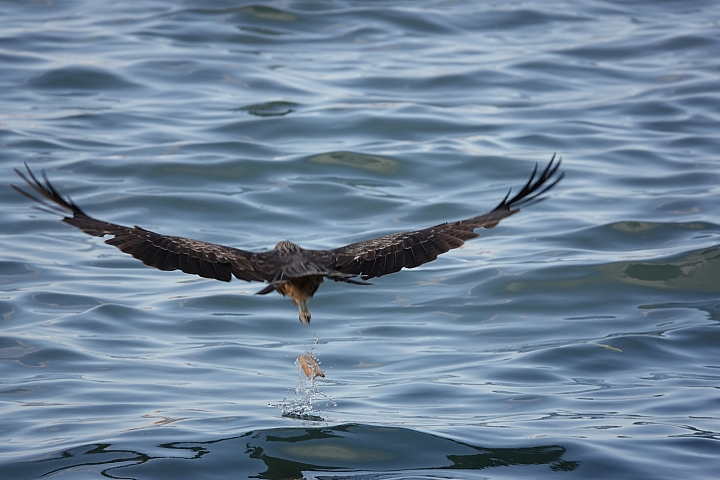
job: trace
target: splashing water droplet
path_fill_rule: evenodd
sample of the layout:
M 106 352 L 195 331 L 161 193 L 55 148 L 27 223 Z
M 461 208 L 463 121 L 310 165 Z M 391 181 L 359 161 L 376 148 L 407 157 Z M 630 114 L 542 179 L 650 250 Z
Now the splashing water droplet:
M 317 378 L 325 379 L 325 374 L 319 367 L 320 362 L 318 357 L 313 353 L 318 342 L 317 337 L 312 347 L 303 354 L 297 357 L 295 363 L 298 373 L 299 381 L 295 388 L 293 399 L 289 401 L 287 396 L 280 404 L 271 404 L 268 406 L 280 408 L 283 416 L 291 417 L 306 420 L 321 421 L 325 420 L 317 412 L 313 410 L 313 404 L 319 396 L 327 400 L 325 408 L 333 407 L 337 405 L 331 398 L 323 393 L 316 381 Z

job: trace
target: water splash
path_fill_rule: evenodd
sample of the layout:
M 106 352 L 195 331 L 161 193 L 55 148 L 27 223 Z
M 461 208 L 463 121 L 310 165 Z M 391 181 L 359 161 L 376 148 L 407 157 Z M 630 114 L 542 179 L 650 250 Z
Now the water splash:
M 314 351 L 318 341 L 317 336 L 312 346 L 294 361 L 298 374 L 298 382 L 295 388 L 292 400 L 288 400 L 289 394 L 278 404 L 269 404 L 270 407 L 279 407 L 283 416 L 305 420 L 320 421 L 325 420 L 313 407 L 314 403 L 318 402 L 318 397 L 327 400 L 323 408 L 329 408 L 337 405 L 331 398 L 323 393 L 316 381 L 319 377 L 324 380 L 325 376 L 319 366 L 321 362 Z

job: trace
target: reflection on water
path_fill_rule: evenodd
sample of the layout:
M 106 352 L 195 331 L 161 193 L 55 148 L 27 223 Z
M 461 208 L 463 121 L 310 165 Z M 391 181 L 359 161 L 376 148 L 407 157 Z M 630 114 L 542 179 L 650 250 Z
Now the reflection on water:
M 687 302 L 680 302 L 660 303 L 644 305 L 639 306 L 638 309 L 649 310 L 678 309 L 695 309 L 702 312 L 706 312 L 708 320 L 716 321 L 720 321 L 720 301 L 716 300 L 709 300 L 711 301 Z
M 394 172 L 399 166 L 398 162 L 390 158 L 353 152 L 337 151 L 325 153 L 311 157 L 310 161 L 314 163 L 325 164 L 332 164 L 352 167 L 386 174 Z
M 282 101 L 275 101 L 269 102 L 244 106 L 232 110 L 246 111 L 251 114 L 261 117 L 282 116 L 293 112 L 295 108 L 299 106 L 299 105 L 292 102 Z
M 91 470 L 111 478 L 153 478 L 175 472 L 184 478 L 208 478 L 202 474 L 211 470 L 220 478 L 290 479 L 307 477 L 308 472 L 334 472 L 332 476 L 354 477 L 361 471 L 364 476 L 375 473 L 412 471 L 413 476 L 425 470 L 463 470 L 474 471 L 497 467 L 545 466 L 554 471 L 574 471 L 580 466 L 579 462 L 565 459 L 566 447 L 554 444 L 509 448 L 493 448 L 474 445 L 404 428 L 348 424 L 329 427 L 268 429 L 228 438 L 199 442 L 173 442 L 151 447 L 145 452 L 110 444 L 95 444 L 62 451 L 48 457 L 18 464 L 8 474 L 24 471 L 23 477 L 74 475 Z
M 606 266 L 605 271 L 609 276 L 614 275 L 626 282 L 661 288 L 669 288 L 677 290 L 717 291 L 720 286 L 717 273 L 720 268 L 720 247 L 717 246 L 683 253 L 662 261 L 626 262 Z

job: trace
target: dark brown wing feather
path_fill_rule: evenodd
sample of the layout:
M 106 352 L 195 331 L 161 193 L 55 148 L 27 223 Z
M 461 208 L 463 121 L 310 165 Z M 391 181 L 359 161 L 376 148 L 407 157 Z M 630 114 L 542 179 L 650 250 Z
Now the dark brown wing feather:
M 140 260 L 147 265 L 163 270 L 177 270 L 229 282 L 232 276 L 247 281 L 276 282 L 279 272 L 289 274 L 286 259 L 276 251 L 256 253 L 182 237 L 162 235 L 139 227 L 128 227 L 98 220 L 87 215 L 71 199 L 60 196 L 43 171 L 41 182 L 26 165 L 27 174 L 14 170 L 40 197 L 11 185 L 18 192 L 54 211 L 71 215 L 62 220 L 93 236 L 113 235 L 105 242 Z M 480 228 L 492 228 L 505 218 L 518 212 L 519 208 L 542 200 L 541 196 L 554 186 L 564 177 L 564 173 L 558 171 L 561 162 L 553 156 L 545 170 L 538 175 L 537 165 L 526 185 L 513 197 L 509 199 L 510 192 L 496 208 L 485 214 L 465 220 L 442 224 L 416 231 L 396 233 L 326 251 L 302 250 L 303 266 L 311 259 L 315 268 L 311 273 L 305 268 L 306 274 L 322 274 L 338 280 L 353 282 L 348 276 L 361 275 L 364 280 L 400 271 L 403 268 L 413 268 L 433 260 L 440 254 L 463 245 L 465 241 L 479 236 L 474 230 Z
M 363 279 L 367 279 L 397 272 L 404 268 L 413 268 L 436 259 L 438 255 L 463 245 L 465 241 L 480 236 L 474 230 L 480 228 L 493 228 L 503 219 L 519 212 L 519 208 L 542 200 L 541 196 L 554 186 L 564 177 L 564 173 L 558 171 L 561 163 L 561 158 L 556 163 L 554 154 L 547 167 L 539 175 L 537 164 L 529 180 L 519 192 L 510 199 L 510 191 L 495 209 L 483 215 L 460 221 L 442 224 L 416 231 L 396 233 L 369 240 L 358 242 L 326 252 L 317 252 L 326 257 L 332 268 L 347 274 L 361 275 Z
M 29 193 L 14 185 L 11 185 L 15 190 L 50 209 L 64 213 L 72 213 L 72 216 L 64 216 L 63 221 L 80 229 L 87 234 L 100 237 L 107 235 L 113 235 L 104 242 L 112 245 L 140 260 L 147 265 L 162 270 L 180 270 L 187 273 L 229 282 L 232 276 L 247 281 L 269 281 L 274 277 L 278 267 L 271 252 L 256 253 L 182 237 L 162 235 L 139 227 L 128 227 L 98 220 L 87 215 L 69 198 L 65 199 L 57 191 L 42 170 L 43 181 L 39 180 L 26 164 L 27 174 L 17 169 L 15 171 L 40 197 Z

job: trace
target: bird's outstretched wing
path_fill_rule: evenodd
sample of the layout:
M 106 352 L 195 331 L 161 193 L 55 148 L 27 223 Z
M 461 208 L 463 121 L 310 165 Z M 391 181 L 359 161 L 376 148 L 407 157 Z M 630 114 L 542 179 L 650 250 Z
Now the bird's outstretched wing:
M 187 273 L 229 282 L 233 276 L 241 280 L 273 282 L 277 280 L 279 272 L 288 273 L 285 263 L 276 250 L 257 253 L 187 238 L 160 234 L 138 227 L 128 227 L 99 220 L 89 216 L 69 198 L 63 198 L 48 179 L 44 170 L 40 181 L 26 164 L 27 173 L 14 169 L 38 196 L 12 185 L 15 190 L 51 210 L 66 215 L 63 221 L 80 229 L 90 235 L 101 237 L 111 235 L 105 242 L 138 259 L 147 265 L 162 270 L 180 270 Z M 300 266 L 312 259 L 314 270 L 305 269 L 291 278 L 320 274 L 334 279 L 356 283 L 350 277 L 358 275 L 366 280 L 399 271 L 403 268 L 413 268 L 433 260 L 440 254 L 463 245 L 465 241 L 480 236 L 474 230 L 480 228 L 492 228 L 505 218 L 519 212 L 519 207 L 542 201 L 542 195 L 557 184 L 565 175 L 559 171 L 561 159 L 556 162 L 554 154 L 547 167 L 539 174 L 537 164 L 528 182 L 516 195 L 510 198 L 511 191 L 492 211 L 476 217 L 451 223 L 446 223 L 416 231 L 396 233 L 330 250 L 303 250 Z
M 160 234 L 138 227 L 128 227 L 99 220 L 89 216 L 69 198 L 63 198 L 48 179 L 44 171 L 40 172 L 43 180 L 39 180 L 26 164 L 27 174 L 17 169 L 14 170 L 32 189 L 38 197 L 14 185 L 10 186 L 20 193 L 54 211 L 64 214 L 72 213 L 72 216 L 64 216 L 63 221 L 80 229 L 87 234 L 100 237 L 107 235 L 114 236 L 104 241 L 138 259 L 147 265 L 162 270 L 180 270 L 187 273 L 224 281 L 230 281 L 232 277 L 248 281 L 269 281 L 274 277 L 278 267 L 271 252 L 254 253 L 234 248 L 187 238 Z
M 555 160 L 554 154 L 547 167 L 539 174 L 537 163 L 529 180 L 517 194 L 509 199 L 511 192 L 492 211 L 476 217 L 451 223 L 445 223 L 421 230 L 391 234 L 374 239 L 359 242 L 325 252 L 317 252 L 326 255 L 329 267 L 346 274 L 360 275 L 364 280 L 397 272 L 403 268 L 413 268 L 436 259 L 438 255 L 463 245 L 465 241 L 480 236 L 473 230 L 481 228 L 493 228 L 503 219 L 519 212 L 519 207 L 539 202 L 543 199 L 542 195 L 552 188 L 565 176 L 559 169 L 562 159 Z

